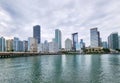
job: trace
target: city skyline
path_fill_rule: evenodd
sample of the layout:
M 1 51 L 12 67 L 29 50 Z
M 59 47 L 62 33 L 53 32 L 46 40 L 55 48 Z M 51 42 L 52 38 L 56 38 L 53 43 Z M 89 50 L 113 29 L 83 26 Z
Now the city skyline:
M 117 32 L 120 34 L 119 30 L 120 32 L 120 22 L 119 24 L 120 16 L 120 12 L 119 8 L 120 4 L 120 1 L 109 0 L 109 2 L 107 1 L 102 0 L 100 1 L 97 0 L 93 2 L 91 2 L 88 0 L 78 0 L 74 1 L 70 0 L 64 1 L 59 0 L 56 2 L 53 0 L 50 1 L 46 0 L 42 1 L 36 0 L 25 0 L 27 1 L 22 0 L 18 1 L 12 0 L 5 0 L 7 1 L 1 0 L 0 3 L 0 28 L 1 28 L 0 32 L 0 36 L 2 36 L 6 38 L 9 38 L 18 37 L 23 40 L 27 40 L 28 37 L 32 37 L 32 27 L 35 25 L 40 25 L 41 27 L 41 39 L 43 43 L 45 39 L 46 40 L 51 41 L 54 36 L 54 30 L 58 28 L 59 29 L 61 30 L 62 34 L 62 47 L 64 47 L 64 43 L 65 39 L 69 38 L 72 39 L 71 36 L 72 33 L 78 32 L 78 40 L 83 39 L 87 45 L 87 46 L 90 45 L 90 37 L 89 33 L 90 28 L 98 27 L 98 31 L 99 30 L 101 34 L 100 34 L 103 41 L 107 41 L 107 37 L 113 32 Z

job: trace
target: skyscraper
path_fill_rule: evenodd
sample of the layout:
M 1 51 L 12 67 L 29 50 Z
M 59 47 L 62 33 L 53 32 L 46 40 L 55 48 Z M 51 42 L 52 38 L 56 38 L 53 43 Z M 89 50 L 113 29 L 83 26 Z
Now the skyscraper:
M 90 37 L 91 47 L 99 47 L 101 43 L 100 40 L 101 42 L 100 35 L 100 34 L 97 28 L 93 28 L 91 29 L 90 30 Z
M 19 50 L 19 38 L 15 37 L 14 36 L 13 43 L 13 48 L 14 52 L 18 52 Z
M 119 37 L 119 50 L 120 48 L 120 35 Z
M 38 44 L 41 43 L 41 27 L 38 25 L 37 25 L 33 27 L 33 37 L 37 39 Z
M 65 50 L 68 51 L 72 50 L 72 40 L 68 38 L 65 40 Z
M 76 50 L 76 46 L 78 43 L 78 33 L 73 33 L 72 35 L 73 47 L 72 47 L 75 52 Z
M 118 33 L 116 31 L 115 33 L 111 33 L 108 37 L 108 46 L 110 49 L 114 49 L 114 50 L 119 48 L 119 44 Z
M 1 37 L 0 40 L 0 50 L 1 52 L 5 52 L 5 38 Z
M 10 40 L 6 40 L 6 51 L 8 52 L 13 51 L 13 39 L 8 39 Z
M 61 44 L 61 31 L 58 29 L 56 29 L 55 32 L 55 41 L 58 45 L 59 51 L 62 47 Z

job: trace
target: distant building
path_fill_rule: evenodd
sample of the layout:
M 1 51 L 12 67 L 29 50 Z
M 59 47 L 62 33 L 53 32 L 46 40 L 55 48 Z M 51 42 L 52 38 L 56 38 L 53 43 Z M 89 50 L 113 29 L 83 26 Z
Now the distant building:
M 108 45 L 106 41 L 103 41 L 102 44 L 103 49 L 104 48 L 108 48 Z
M 28 41 L 23 41 L 23 51 L 26 52 L 28 51 Z
M 91 47 L 100 47 L 101 41 L 100 37 L 100 33 L 97 28 L 93 28 L 91 29 L 90 30 L 90 37 Z
M 78 43 L 78 33 L 73 33 L 72 36 L 72 41 L 73 45 L 72 48 L 75 52 L 76 51 L 76 47 Z
M 13 43 L 13 51 L 15 52 L 19 52 L 19 38 L 15 37 L 14 36 Z
M 49 42 L 49 53 L 55 53 L 59 52 L 59 48 L 57 43 L 55 42 Z
M 65 40 L 65 50 L 68 51 L 72 50 L 72 40 L 68 38 Z
M 13 51 L 13 39 L 8 39 L 10 40 L 6 40 L 6 51 L 9 52 Z
M 44 53 L 48 53 L 49 51 L 49 44 L 46 40 L 45 42 L 38 45 L 38 52 Z
M 48 53 L 49 51 L 49 44 L 47 40 L 45 40 L 44 44 L 44 48 L 43 48 L 45 53 Z
M 62 40 L 61 35 L 61 31 L 58 29 L 56 29 L 55 32 L 55 41 L 58 45 L 59 50 L 61 50 L 62 46 L 62 45 L 61 42 L 62 44 L 61 40 L 62 42 L 61 38 Z
M 41 44 L 38 44 L 38 52 L 43 53 L 44 53 L 44 49 L 42 48 L 44 48 L 44 44 L 43 43 L 39 43 Z
M 33 52 L 37 52 L 37 40 L 35 38 L 31 37 L 29 37 L 28 40 L 28 51 Z
M 23 52 L 24 51 L 23 42 L 24 41 L 19 41 L 19 52 Z
M 85 44 L 82 38 L 80 41 L 80 51 L 82 54 L 85 49 Z
M 114 49 L 114 50 L 119 48 L 119 44 L 118 33 L 116 31 L 115 33 L 111 33 L 108 37 L 108 46 L 110 49 Z
M 37 42 L 38 44 L 41 43 L 41 27 L 38 25 L 37 25 L 33 27 L 33 37 L 37 39 Z
M 6 48 L 5 50 L 5 39 L 6 38 L 2 37 L 0 39 L 0 52 L 5 52 Z
M 120 48 L 120 35 L 119 37 L 119 50 Z

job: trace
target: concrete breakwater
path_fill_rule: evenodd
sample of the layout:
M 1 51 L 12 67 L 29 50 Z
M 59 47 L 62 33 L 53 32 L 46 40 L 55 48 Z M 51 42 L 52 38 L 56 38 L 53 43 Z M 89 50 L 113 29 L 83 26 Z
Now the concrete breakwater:
M 8 58 L 21 57 L 33 56 L 42 55 L 57 55 L 61 53 L 45 53 L 31 52 L 0 52 L 0 58 Z

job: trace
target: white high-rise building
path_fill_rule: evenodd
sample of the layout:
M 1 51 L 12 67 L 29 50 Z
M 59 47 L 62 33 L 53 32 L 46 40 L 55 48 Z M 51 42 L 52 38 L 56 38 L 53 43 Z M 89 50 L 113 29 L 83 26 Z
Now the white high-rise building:
M 59 48 L 57 43 L 55 42 L 49 42 L 49 53 L 55 53 L 59 52 Z
M 37 40 L 35 38 L 31 37 L 29 37 L 28 40 L 28 51 L 33 52 L 37 52 Z
M 65 41 L 65 50 L 68 51 L 72 50 L 72 39 L 71 41 L 68 37 Z

